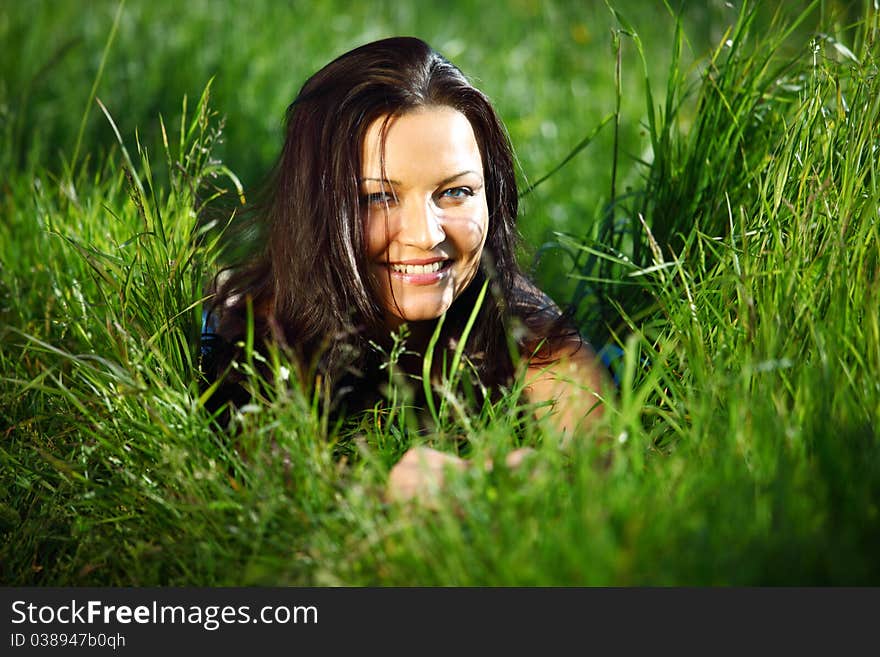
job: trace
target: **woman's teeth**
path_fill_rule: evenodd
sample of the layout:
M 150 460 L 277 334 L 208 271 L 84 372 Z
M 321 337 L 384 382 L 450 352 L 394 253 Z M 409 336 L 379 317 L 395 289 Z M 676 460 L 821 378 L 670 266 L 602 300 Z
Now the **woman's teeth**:
M 437 261 L 433 263 L 425 265 L 392 264 L 391 267 L 393 271 L 406 274 L 424 274 L 436 272 L 440 270 L 445 261 Z

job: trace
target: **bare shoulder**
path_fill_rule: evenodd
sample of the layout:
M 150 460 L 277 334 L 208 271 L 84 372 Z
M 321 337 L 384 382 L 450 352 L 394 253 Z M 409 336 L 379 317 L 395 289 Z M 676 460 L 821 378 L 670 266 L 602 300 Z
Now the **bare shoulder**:
M 610 379 L 594 348 L 576 329 L 549 297 L 532 284 L 528 285 L 520 308 L 526 311 L 523 320 L 529 333 L 522 343 L 522 355 L 526 363 L 525 387 L 524 392 L 530 402 L 542 405 L 536 414 L 540 416 L 550 413 L 553 424 L 568 436 L 586 431 L 601 418 L 603 411 L 603 396 L 610 385 Z
M 569 338 L 565 342 L 552 345 L 540 357 L 530 360 L 527 365 L 524 391 L 531 402 L 551 402 L 552 410 L 560 417 L 562 428 L 573 431 L 587 416 L 596 421 L 602 414 L 602 400 L 609 383 L 609 378 L 601 361 L 590 344 L 576 338 Z

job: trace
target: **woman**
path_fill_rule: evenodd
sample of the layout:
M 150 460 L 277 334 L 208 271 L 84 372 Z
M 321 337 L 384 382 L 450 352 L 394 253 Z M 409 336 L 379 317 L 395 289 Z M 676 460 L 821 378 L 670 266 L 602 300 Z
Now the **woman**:
M 488 288 L 466 342 L 465 352 L 483 387 L 492 394 L 515 377 L 518 360 L 526 365 L 526 394 L 532 402 L 552 402 L 554 423 L 569 435 L 602 414 L 597 400 L 606 376 L 591 347 L 568 325 L 558 308 L 523 275 L 515 261 L 517 198 L 512 151 L 505 130 L 486 96 L 468 82 L 461 71 L 417 38 L 391 38 L 361 46 L 335 59 L 307 81 L 288 110 L 285 144 L 262 201 L 251 214 L 266 246 L 218 284 L 209 316 L 213 339 L 206 368 L 209 377 L 225 377 L 225 388 L 214 399 L 244 401 L 227 367 L 237 355 L 233 346 L 244 334 L 251 313 L 256 337 L 262 344 L 274 342 L 293 350 L 308 380 L 320 373 L 339 412 L 368 408 L 378 401 L 374 395 L 394 332 L 407 324 L 406 352 L 397 365 L 413 377 L 421 377 L 428 343 L 442 316 L 442 325 L 433 358 L 432 378 L 439 376 L 440 362 L 457 347 L 483 288 Z M 410 451 L 390 475 L 391 490 L 403 497 L 416 495 L 450 463 L 461 466 L 460 460 L 423 448 Z

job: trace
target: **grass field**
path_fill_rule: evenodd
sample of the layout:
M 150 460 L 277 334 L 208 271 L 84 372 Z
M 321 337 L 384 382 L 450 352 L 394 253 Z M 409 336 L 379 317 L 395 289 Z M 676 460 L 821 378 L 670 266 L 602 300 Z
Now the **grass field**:
M 0 395 L 0 583 L 47 585 L 859 585 L 880 583 L 880 438 L 880 240 L 880 77 L 880 13 L 874 3 L 817 2 L 780 12 L 687 2 L 679 15 L 659 4 L 513 1 L 508 3 L 380 3 L 344 12 L 332 3 L 140 3 L 6 2 L 0 8 Z M 315 399 L 283 384 L 283 358 L 271 363 L 277 383 L 235 416 L 235 441 L 215 429 L 199 395 L 196 361 L 203 283 L 219 264 L 220 237 L 196 222 L 194 190 L 208 186 L 250 189 L 275 157 L 285 108 L 309 73 L 355 44 L 390 34 L 420 35 L 456 62 L 496 103 L 518 153 L 522 190 L 552 174 L 523 198 L 524 263 L 560 303 L 571 303 L 586 335 L 624 350 L 602 426 L 563 449 L 551 428 L 521 412 L 515 389 L 477 414 L 464 413 L 452 386 L 429 434 L 418 432 L 408 418 L 404 392 L 389 381 L 387 405 L 336 426 Z M 455 452 L 464 434 L 469 455 L 478 463 L 526 444 L 536 451 L 519 470 L 473 468 L 451 479 L 442 504 L 406 509 L 383 501 L 387 472 L 407 447 L 420 443 Z

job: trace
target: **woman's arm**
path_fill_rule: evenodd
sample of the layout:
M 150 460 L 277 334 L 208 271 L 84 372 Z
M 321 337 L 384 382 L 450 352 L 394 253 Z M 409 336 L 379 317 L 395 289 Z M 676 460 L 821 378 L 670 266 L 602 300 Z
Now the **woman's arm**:
M 572 435 L 585 432 L 600 419 L 603 413 L 602 397 L 612 384 L 610 374 L 588 341 L 584 339 L 569 316 L 563 313 L 550 297 L 524 276 L 517 280 L 512 312 L 523 321 L 528 336 L 521 346 L 521 356 L 527 364 L 524 393 L 528 401 L 539 406 L 535 414 L 540 418 L 546 416 L 564 436 L 564 444 Z
M 563 317 L 562 313 L 549 297 L 524 277 L 517 282 L 516 309 L 515 314 L 520 317 L 533 338 L 522 346 L 522 356 L 527 362 L 523 392 L 528 402 L 537 406 L 535 414 L 539 419 L 545 416 L 562 435 L 563 447 L 577 434 L 588 433 L 603 415 L 602 395 L 613 386 L 608 372 L 595 351 Z M 388 498 L 399 501 L 413 499 L 430 500 L 443 486 L 446 469 L 463 470 L 472 464 L 458 457 L 425 447 L 411 448 L 389 473 Z M 507 467 L 518 467 L 531 448 L 520 448 L 510 453 L 506 460 Z
M 546 353 L 541 353 L 540 358 L 533 358 L 527 368 L 524 393 L 531 403 L 542 405 L 534 411 L 538 418 L 546 416 L 563 435 L 565 443 L 574 435 L 588 430 L 602 417 L 604 410 L 602 401 L 604 393 L 610 384 L 610 378 L 598 356 L 589 344 L 576 335 L 556 342 L 552 348 L 545 347 Z
M 575 433 L 587 432 L 603 415 L 602 394 L 610 379 L 597 355 L 588 343 L 573 336 L 531 364 L 527 369 L 524 392 L 529 402 L 542 405 L 534 412 L 539 419 L 550 413 L 548 418 L 561 433 L 565 445 Z M 443 487 L 447 469 L 462 471 L 472 465 L 468 460 L 427 447 L 410 448 L 389 474 L 387 499 L 400 502 L 417 499 L 429 505 L 435 503 Z M 531 449 L 520 448 L 508 454 L 505 462 L 508 468 L 517 468 Z M 491 470 L 492 464 L 488 463 L 483 466 Z

